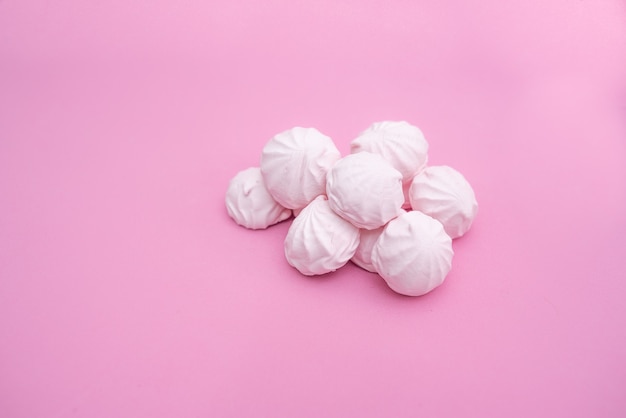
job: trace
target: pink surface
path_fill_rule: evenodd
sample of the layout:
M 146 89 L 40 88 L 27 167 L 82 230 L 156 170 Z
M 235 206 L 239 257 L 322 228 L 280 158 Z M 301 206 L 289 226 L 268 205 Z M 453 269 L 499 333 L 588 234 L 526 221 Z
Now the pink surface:
M 154 417 L 247 416 L 326 417 L 439 416 L 626 416 L 626 9 L 624 1 L 310 1 L 156 1 L 0 0 L 0 417 Z M 352 138 L 376 120 L 405 119 L 421 127 L 430 143 L 430 162 L 459 168 L 475 187 L 481 210 L 470 234 L 455 242 L 453 269 L 443 286 L 423 298 L 406 298 L 392 293 L 382 280 L 351 265 L 328 277 L 306 278 L 287 265 L 281 249 L 288 222 L 264 231 L 249 231 L 235 225 L 226 214 L 223 197 L 229 180 L 237 171 L 257 164 L 263 144 L 274 134 L 295 125 L 312 126 L 333 137 L 344 154 Z

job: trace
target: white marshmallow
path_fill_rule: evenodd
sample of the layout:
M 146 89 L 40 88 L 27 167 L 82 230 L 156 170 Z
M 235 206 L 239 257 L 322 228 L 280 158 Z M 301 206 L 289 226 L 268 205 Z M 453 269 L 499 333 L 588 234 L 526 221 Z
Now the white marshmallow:
M 419 296 L 427 293 L 442 284 L 451 267 L 453 255 L 452 240 L 445 232 L 440 222 L 420 212 L 412 211 L 403 214 L 390 222 L 385 228 L 373 247 L 371 258 L 376 271 L 381 275 L 391 289 L 398 293 L 410 296 Z
M 376 270 L 371 260 L 371 254 L 374 246 L 379 237 L 382 233 L 384 229 L 384 226 L 373 230 L 360 229 L 360 243 L 351 261 L 358 266 L 370 272 L 376 273 Z M 400 212 L 404 213 L 407 212 L 403 210 Z
M 463 235 L 469 230 L 478 211 L 478 206 L 474 192 L 470 184 L 461 173 L 448 166 L 430 166 L 414 178 L 409 191 L 410 202 L 413 209 L 423 212 L 436 219 L 442 223 L 447 233 L 453 238 L 457 238 Z
M 376 273 L 376 270 L 371 260 L 371 255 L 374 245 L 382 232 L 383 232 L 384 226 L 373 230 L 360 229 L 360 242 L 354 255 L 351 260 L 356 265 L 370 272 Z
M 395 168 L 402 174 L 403 182 L 407 183 L 426 166 L 428 158 L 428 143 L 420 129 L 404 121 L 384 121 L 373 124 L 351 142 L 351 153 L 366 151 L 381 155 Z
M 284 244 L 285 255 L 288 263 L 305 275 L 320 275 L 334 271 L 346 264 L 353 256 L 359 244 L 359 230 L 349 222 L 343 219 L 331 210 L 325 196 L 319 196 L 306 206 L 294 220 L 288 231 Z
M 401 213 L 404 202 L 404 197 L 402 189 L 402 175 L 379 155 L 366 152 L 360 152 L 345 157 L 338 161 L 328 173 L 326 192 L 328 196 L 330 207 L 339 215 L 359 228 L 372 229 L 379 228 Z
M 290 209 L 299 209 L 304 207 L 316 197 L 325 193 L 326 177 L 328 171 L 340 157 L 340 153 L 331 139 L 313 128 L 306 128 L 296 127 L 275 135 L 263 148 L 260 166 L 267 189 L 277 202 Z
M 284 208 L 275 201 L 267 190 L 264 184 L 260 169 L 256 166 L 242 171 L 236 174 L 230 182 L 226 194 L 226 206 L 229 216 L 238 224 L 247 228 L 254 229 L 264 229 L 276 223 L 283 221 L 291 216 L 291 210 Z

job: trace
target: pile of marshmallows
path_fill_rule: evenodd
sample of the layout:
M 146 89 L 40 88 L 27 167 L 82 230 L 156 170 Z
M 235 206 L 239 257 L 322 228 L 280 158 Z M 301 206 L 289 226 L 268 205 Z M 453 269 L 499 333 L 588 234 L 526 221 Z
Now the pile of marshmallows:
M 263 148 L 260 166 L 241 171 L 230 182 L 226 196 L 227 212 L 238 224 L 251 229 L 264 229 L 295 215 L 284 242 L 285 255 L 289 264 L 305 275 L 320 275 L 334 271 L 351 261 L 366 270 L 378 273 L 394 291 L 404 295 L 417 296 L 426 294 L 441 284 L 450 270 L 453 256 L 452 239 L 462 236 L 468 231 L 477 213 L 478 207 L 473 190 L 461 173 L 447 166 L 427 166 L 428 144 L 419 128 L 406 122 L 387 121 L 375 123 L 351 142 L 351 154 L 342 158 L 332 139 L 313 128 L 296 127 L 274 136 Z

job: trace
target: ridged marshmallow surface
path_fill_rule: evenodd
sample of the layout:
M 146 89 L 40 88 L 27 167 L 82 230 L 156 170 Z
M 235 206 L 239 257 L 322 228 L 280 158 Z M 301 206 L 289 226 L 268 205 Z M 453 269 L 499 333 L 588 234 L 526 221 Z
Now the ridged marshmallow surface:
M 404 121 L 384 121 L 374 123 L 351 142 L 351 153 L 366 151 L 381 155 L 385 159 L 402 174 L 403 182 L 407 183 L 426 166 L 428 158 L 428 144 L 422 132 L 419 128 Z
M 456 170 L 447 166 L 430 166 L 414 178 L 409 191 L 410 202 L 413 209 L 423 212 L 440 221 L 448 234 L 453 238 L 457 238 L 465 234 L 470 228 L 478 212 L 478 206 L 474 192 L 471 186 L 464 176 Z
M 374 245 L 381 234 L 382 234 L 384 227 L 381 227 L 374 230 L 360 229 L 360 241 L 356 251 L 351 261 L 358 266 L 370 272 L 376 273 L 376 270 L 371 260 L 371 255 Z
M 411 211 L 401 215 L 388 224 L 376 242 L 372 251 L 372 262 L 376 270 L 383 278 L 391 289 L 398 293 L 410 296 L 418 296 L 428 293 L 443 283 L 446 276 L 450 270 L 453 256 L 452 240 L 445 232 L 441 223 L 427 215 L 417 211 Z
M 283 221 L 291 216 L 291 210 L 285 208 L 276 202 L 265 187 L 261 173 L 260 168 L 256 167 L 252 167 L 237 173 L 231 180 L 228 187 L 226 195 L 226 206 L 229 216 L 238 224 L 247 228 L 254 229 L 264 229 L 276 223 Z
M 372 250 L 376 242 L 384 230 L 384 226 L 373 230 L 360 229 L 360 240 L 359 245 L 351 261 L 358 266 L 370 272 L 377 273 L 371 259 Z M 402 209 L 401 213 L 405 213 L 406 211 Z
M 326 190 L 331 208 L 339 215 L 359 228 L 370 229 L 379 228 L 401 213 L 404 202 L 404 197 L 402 187 L 402 176 L 399 171 L 393 168 L 389 162 L 379 155 L 368 152 L 360 152 L 355 154 L 351 154 L 338 161 L 328 173 Z
M 288 209 L 301 209 L 318 196 L 325 193 L 326 178 L 328 170 L 341 158 L 340 153 L 331 139 L 314 128 L 306 128 L 296 127 L 275 135 L 263 148 L 260 166 L 267 189 L 277 202 Z
M 359 230 L 349 222 L 343 219 L 332 211 L 325 196 L 319 196 L 306 206 L 294 220 L 289 229 L 284 244 L 285 255 L 289 264 L 305 275 L 320 275 L 334 271 L 346 264 L 353 256 L 359 244 Z

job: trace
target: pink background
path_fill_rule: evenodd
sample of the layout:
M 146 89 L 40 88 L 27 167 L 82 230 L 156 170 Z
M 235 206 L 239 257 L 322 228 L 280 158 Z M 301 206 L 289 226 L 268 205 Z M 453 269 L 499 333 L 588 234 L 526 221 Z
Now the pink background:
M 463 1 L 163 1 L 0 0 L 0 417 L 176 417 L 277 416 L 296 417 L 511 416 L 624 417 L 626 412 L 626 3 L 614 0 Z M 454 268 L 443 286 L 425 297 L 407 298 L 392 293 L 381 279 L 352 265 L 326 277 L 306 278 L 287 265 L 281 248 L 288 222 L 264 231 L 247 231 L 228 219 L 223 200 L 228 181 L 239 170 L 258 164 L 261 148 L 272 135 L 295 125 L 313 126 L 332 137 L 345 154 L 353 137 L 374 121 L 405 119 L 421 127 L 430 142 L 432 164 L 449 164 L 462 171 L 475 187 L 481 210 L 470 234 L 455 242 Z

